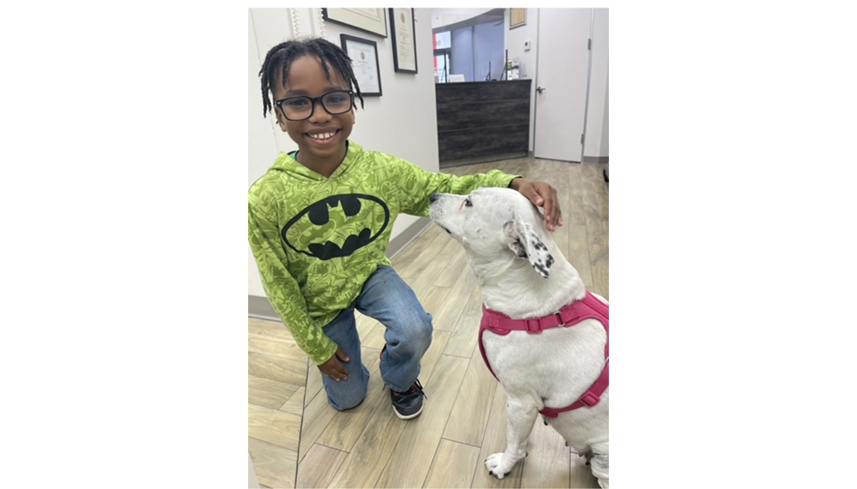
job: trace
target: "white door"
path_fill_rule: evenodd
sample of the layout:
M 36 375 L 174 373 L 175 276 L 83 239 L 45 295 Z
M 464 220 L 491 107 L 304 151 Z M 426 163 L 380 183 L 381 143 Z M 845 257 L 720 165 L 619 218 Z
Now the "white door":
M 534 157 L 575 162 L 581 162 L 583 153 L 582 137 L 584 130 L 590 53 L 588 45 L 591 31 L 591 9 L 559 8 L 540 8 L 538 19 L 538 55 L 536 81 L 534 142 Z

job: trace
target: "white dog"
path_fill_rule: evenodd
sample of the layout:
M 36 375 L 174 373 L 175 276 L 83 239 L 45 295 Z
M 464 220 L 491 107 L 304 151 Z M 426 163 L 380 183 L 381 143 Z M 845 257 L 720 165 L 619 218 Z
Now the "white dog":
M 485 463 L 491 474 L 501 480 L 526 453 L 526 443 L 537 416 L 541 411 L 546 422 L 562 435 L 575 452 L 586 456 L 602 488 L 609 487 L 609 459 L 607 366 L 607 301 L 589 294 L 577 272 L 564 256 L 545 227 L 542 213 L 515 189 L 481 188 L 468 195 L 436 194 L 431 196 L 430 218 L 464 246 L 469 264 L 478 281 L 482 297 L 484 313 L 480 335 L 480 348 L 491 371 L 502 384 L 507 395 L 507 448 L 505 452 L 491 455 Z

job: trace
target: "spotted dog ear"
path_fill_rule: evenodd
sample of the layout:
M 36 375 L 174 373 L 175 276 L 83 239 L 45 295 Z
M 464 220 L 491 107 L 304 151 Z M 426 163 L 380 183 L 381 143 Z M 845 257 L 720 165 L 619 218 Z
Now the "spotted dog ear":
M 506 235 L 510 240 L 509 247 L 518 257 L 527 259 L 535 270 L 544 278 L 548 278 L 549 274 L 549 270 L 554 261 L 552 256 L 536 231 L 529 225 L 520 220 L 510 220 L 504 224 L 503 228 Z

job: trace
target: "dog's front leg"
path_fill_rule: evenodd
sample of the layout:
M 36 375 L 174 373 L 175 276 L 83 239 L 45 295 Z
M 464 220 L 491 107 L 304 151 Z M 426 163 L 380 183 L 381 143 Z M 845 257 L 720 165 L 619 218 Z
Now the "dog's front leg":
M 507 401 L 507 450 L 502 453 L 496 453 L 488 457 L 485 463 L 489 473 L 497 478 L 502 479 L 509 474 L 516 463 L 526 455 L 526 442 L 533 428 L 535 420 L 538 414 L 538 407 L 531 402 L 511 399 Z

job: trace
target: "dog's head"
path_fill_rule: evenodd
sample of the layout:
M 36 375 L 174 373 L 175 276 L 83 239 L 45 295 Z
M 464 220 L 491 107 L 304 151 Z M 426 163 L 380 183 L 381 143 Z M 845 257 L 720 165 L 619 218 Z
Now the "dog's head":
M 496 258 L 513 255 L 518 258 L 528 260 L 535 271 L 547 279 L 550 273 L 550 268 L 554 261 L 542 237 L 547 235 L 542 214 L 525 196 L 512 189 L 483 187 L 474 191 L 469 195 L 435 194 L 431 195 L 430 214 L 431 220 L 445 230 L 464 246 L 469 255 L 487 261 Z

